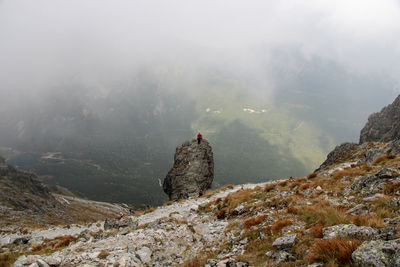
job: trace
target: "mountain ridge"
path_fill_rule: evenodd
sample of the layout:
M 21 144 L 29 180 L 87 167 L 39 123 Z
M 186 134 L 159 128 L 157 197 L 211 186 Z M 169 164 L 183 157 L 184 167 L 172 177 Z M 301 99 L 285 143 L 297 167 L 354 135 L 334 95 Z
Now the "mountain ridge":
M 399 266 L 400 259 L 400 140 L 395 139 L 384 142 L 345 143 L 335 148 L 316 171 L 304 177 L 293 177 L 256 184 L 229 185 L 207 193 L 203 196 L 168 202 L 162 206 L 141 211 L 136 210 L 133 216 L 122 219 L 113 230 L 106 230 L 105 222 L 101 221 L 87 224 L 36 231 L 33 235 L 27 235 L 19 231 L 11 234 L 4 230 L 0 233 L 3 251 L 11 258 L 6 263 L 14 262 L 14 266 L 46 265 L 57 266 L 85 266 L 89 265 L 110 266 L 204 266 L 208 267 L 231 266 Z M 59 234 L 49 236 L 50 230 Z

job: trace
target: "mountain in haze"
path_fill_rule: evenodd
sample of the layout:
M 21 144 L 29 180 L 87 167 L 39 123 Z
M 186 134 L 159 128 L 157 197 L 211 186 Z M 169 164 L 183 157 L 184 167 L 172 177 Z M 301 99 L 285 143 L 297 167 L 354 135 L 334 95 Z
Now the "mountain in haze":
M 226 184 L 263 181 L 296 175 L 304 175 L 317 167 L 327 153 L 338 142 L 355 139 L 361 122 L 383 102 L 389 102 L 393 95 L 393 84 L 383 77 L 373 79 L 367 75 L 354 74 L 335 63 L 316 58 L 306 59 L 298 55 L 283 51 L 276 53 L 275 66 L 262 68 L 271 83 L 267 84 L 259 82 L 252 74 L 231 72 L 217 66 L 206 70 L 199 70 L 195 80 L 185 79 L 192 72 L 178 65 L 162 71 L 145 69 L 127 78 L 102 84 L 88 84 L 78 79 L 48 88 L 43 94 L 26 98 L 11 93 L 3 98 L 4 105 L 0 107 L 2 114 L 8 114 L 1 118 L 0 154 L 4 155 L 9 162 L 23 169 L 35 171 L 45 183 L 64 186 L 76 194 L 99 200 L 133 203 L 160 203 L 166 199 L 158 181 L 165 176 L 173 161 L 172 156 L 176 146 L 200 131 L 211 143 L 215 156 L 215 171 L 214 188 Z
M 0 244 L 2 248 L 1 264 L 7 266 L 76 266 L 93 265 L 142 266 L 205 266 L 209 267 L 228 266 L 242 267 L 247 266 L 399 266 L 400 259 L 400 141 L 395 134 L 388 138 L 385 131 L 378 135 L 373 131 L 362 131 L 374 134 L 367 138 L 377 138 L 381 141 L 366 141 L 359 143 L 346 143 L 336 147 L 328 156 L 326 161 L 315 172 L 303 177 L 294 177 L 255 184 L 228 185 L 206 193 L 201 197 L 195 196 L 144 210 L 136 210 L 132 216 L 119 219 L 109 219 L 106 214 L 101 221 L 60 226 L 42 226 L 37 230 L 28 223 L 23 227 L 14 226 L 18 218 L 2 227 L 2 222 L 7 216 L 0 217 Z M 375 129 L 384 121 L 396 127 L 397 120 L 390 111 L 398 110 L 400 103 L 396 101 L 378 113 L 371 115 L 365 129 Z M 185 154 L 192 159 L 189 149 L 182 149 L 182 161 Z M 198 145 L 193 139 L 192 146 Z M 67 207 L 72 205 L 68 200 Z M 382 120 L 373 120 L 378 117 Z

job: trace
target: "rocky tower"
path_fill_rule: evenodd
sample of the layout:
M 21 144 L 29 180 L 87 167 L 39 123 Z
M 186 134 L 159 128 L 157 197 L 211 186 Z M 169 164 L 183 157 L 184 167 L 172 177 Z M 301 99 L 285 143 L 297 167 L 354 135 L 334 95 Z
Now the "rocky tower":
M 182 198 L 187 194 L 189 196 L 198 196 L 200 189 L 204 191 L 210 188 L 213 180 L 214 172 L 214 162 L 212 149 L 207 140 L 203 139 L 201 144 L 197 144 L 197 140 L 193 139 L 191 142 L 187 141 L 180 146 L 177 147 L 174 158 L 174 164 L 172 169 L 168 173 L 163 183 L 163 189 L 168 196 L 170 200 L 174 200 Z
M 367 142 L 374 141 L 381 141 L 386 142 L 400 139 L 400 94 L 391 105 L 389 105 L 382 109 L 380 112 L 371 114 L 368 119 L 368 121 L 364 128 L 361 130 L 360 139 L 360 144 Z

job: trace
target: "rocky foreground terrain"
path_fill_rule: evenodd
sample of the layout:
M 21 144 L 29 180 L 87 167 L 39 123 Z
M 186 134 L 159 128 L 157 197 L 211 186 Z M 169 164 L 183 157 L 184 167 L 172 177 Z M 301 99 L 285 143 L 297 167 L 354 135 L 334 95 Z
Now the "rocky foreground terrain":
M 385 143 L 375 142 L 339 147 L 328 157 L 329 165 L 306 177 L 292 178 L 260 184 L 229 186 L 207 194 L 203 197 L 171 202 L 155 209 L 150 209 L 134 217 L 120 220 L 109 220 L 88 224 L 70 225 L 45 229 L 11 233 L 6 228 L 2 228 L 1 241 L 2 262 L 16 255 L 14 266 L 249 266 L 400 266 L 400 157 L 398 153 L 399 141 Z

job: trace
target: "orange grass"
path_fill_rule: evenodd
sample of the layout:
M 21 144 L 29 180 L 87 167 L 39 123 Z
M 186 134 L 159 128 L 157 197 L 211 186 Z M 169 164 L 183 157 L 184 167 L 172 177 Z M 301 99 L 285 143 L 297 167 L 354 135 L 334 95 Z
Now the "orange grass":
M 352 223 L 358 226 L 367 226 L 375 228 L 380 228 L 385 227 L 385 225 L 383 219 L 378 217 L 374 215 L 357 215 L 352 218 Z
M 283 228 L 292 224 L 293 222 L 291 220 L 285 219 L 286 220 L 281 220 L 276 222 L 271 226 L 271 230 L 276 233 L 280 232 L 282 228 Z
M 352 177 L 359 176 L 365 174 L 365 171 L 361 169 L 348 168 L 344 168 L 346 169 L 335 171 L 332 175 L 335 180 L 337 180 L 347 176 L 348 177 Z
M 102 250 L 98 255 L 97 257 L 100 259 L 106 259 L 110 254 L 108 251 Z
M 386 154 L 387 155 L 383 155 L 377 158 L 373 163 L 373 164 L 377 164 L 384 161 L 396 158 L 396 155 Z
M 307 178 L 307 179 L 311 179 L 317 177 L 317 173 L 312 173 L 308 175 Z
M 397 192 L 400 191 L 400 182 L 394 182 L 396 183 L 390 182 L 386 184 L 383 189 L 383 193 L 387 195 L 393 195 Z
M 322 233 L 323 226 L 319 225 L 317 225 L 310 228 L 310 233 L 313 237 L 318 238 L 322 238 L 323 236 L 323 231 Z
M 297 207 L 293 206 L 289 206 L 286 211 L 288 212 L 286 213 L 297 214 L 298 214 L 299 210 Z
M 268 192 L 275 188 L 276 185 L 274 184 L 267 184 L 264 188 L 264 192 Z
M 244 221 L 244 226 L 246 229 L 251 227 L 252 226 L 257 225 L 263 222 L 267 217 L 266 215 L 259 215 L 259 216 L 248 219 Z
M 326 263 L 333 260 L 339 264 L 344 265 L 348 264 L 351 260 L 351 256 L 354 250 L 364 241 L 361 240 L 353 239 L 335 238 L 325 240 L 318 240 L 314 243 L 310 249 L 309 255 L 307 257 L 310 263 L 318 261 L 322 261 Z
M 285 187 L 287 185 L 288 181 L 286 180 L 278 182 L 278 186 Z

